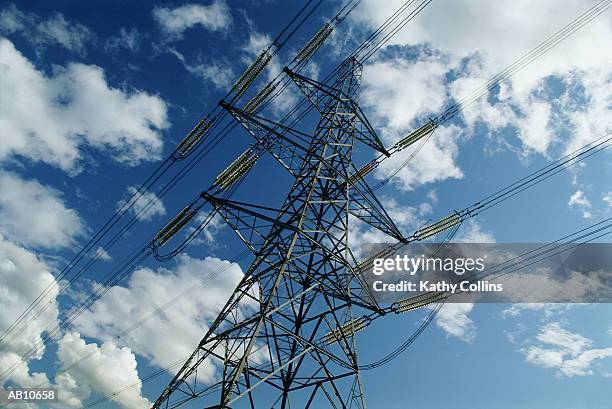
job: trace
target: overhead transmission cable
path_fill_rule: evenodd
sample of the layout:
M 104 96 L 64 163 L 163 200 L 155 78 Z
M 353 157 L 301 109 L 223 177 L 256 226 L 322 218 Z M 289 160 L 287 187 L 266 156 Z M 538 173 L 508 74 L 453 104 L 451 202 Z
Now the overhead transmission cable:
M 101 239 L 143 196 L 147 192 L 148 188 L 158 181 L 161 177 L 177 159 L 176 152 L 186 147 L 183 142 L 188 141 L 190 151 L 195 148 L 194 137 L 202 138 L 204 131 L 208 134 L 212 129 L 211 124 L 207 124 L 201 120 L 184 141 L 180 143 L 171 155 L 165 159 L 162 163 L 145 181 L 134 193 L 90 239 L 56 277 L 56 281 L 61 281 L 80 261 L 94 250 Z M 309 0 L 262 54 L 269 53 L 273 50 L 272 55 L 276 54 L 321 4 L 323 0 L 318 0 L 314 6 L 307 12 L 308 7 L 312 4 L 314 0 Z M 26 308 L 0 336 L 0 346 L 7 335 L 11 333 L 20 320 L 41 304 L 55 287 L 50 285 Z M 134 216 L 122 231 L 129 229 L 138 220 Z M 301 15 L 302 18 L 288 35 L 284 35 L 298 19 Z M 100 259 L 100 254 L 94 253 L 92 258 L 94 262 Z M 232 97 L 232 90 L 226 96 L 230 96 L 232 101 L 237 100 L 236 96 Z M 225 115 L 225 111 L 221 110 L 219 115 Z M 216 105 L 213 112 L 219 110 Z M 350 0 L 350 4 L 356 0 Z
M 521 179 L 507 187 L 499 190 L 495 193 L 476 203 L 476 207 L 483 203 L 488 203 L 489 199 L 493 199 L 493 205 L 501 202 L 496 200 L 502 194 L 518 187 L 524 189 L 524 185 L 529 185 L 533 178 L 548 175 L 546 178 L 567 168 L 568 164 L 576 165 L 579 160 L 583 160 L 610 146 L 612 139 L 608 133 L 605 137 L 599 138 L 579 149 L 557 160 Z M 414 333 L 394 351 L 376 362 L 366 365 L 361 365 L 361 369 L 372 369 L 383 365 L 396 357 L 409 347 L 431 322 L 447 297 L 436 298 L 438 305 L 432 310 Z M 571 239 L 570 244 L 574 243 L 578 240 L 591 237 L 596 233 L 609 234 L 605 233 L 611 225 L 600 227 L 606 220 L 586 229 L 582 229 L 577 232 L 559 239 L 553 243 L 542 246 L 536 250 L 548 247 L 562 240 Z M 509 262 L 521 259 L 530 261 L 535 257 L 531 256 L 528 260 L 526 257 L 535 251 L 535 249 L 516 258 L 505 261 L 488 269 L 485 275 L 487 276 L 506 271 Z M 125 330 L 126 334 L 141 326 L 142 322 L 150 318 L 151 314 Z M 163 305 L 155 311 L 163 311 L 177 300 L 183 293 Z M 453 228 L 445 238 L 442 244 L 450 241 L 457 230 Z M 571 238 L 579 233 L 583 233 L 589 229 L 593 230 L 587 235 Z M 399 246 L 392 246 L 394 251 L 406 245 L 401 242 Z M 556 246 L 552 249 L 558 251 L 560 246 Z M 509 266 L 513 268 L 517 267 L 516 263 Z M 546 253 L 538 253 L 538 257 Z M 568 242 L 561 245 L 567 246 Z M 542 257 L 535 261 L 541 261 Z M 597 230 L 592 229 L 599 226 Z
M 405 242 L 392 246 L 393 251 L 396 251 L 411 241 L 420 240 L 431 237 L 445 230 L 450 230 L 443 242 L 449 241 L 454 235 L 461 222 L 468 218 L 474 217 L 480 213 L 500 203 L 562 171 L 567 169 L 608 148 L 612 145 L 612 137 L 609 133 L 604 136 L 596 139 L 584 146 L 554 161 L 511 184 L 501 189 L 468 207 L 455 213 L 459 215 L 458 222 L 424 238 L 422 232 L 433 232 L 432 228 L 421 227 Z M 130 259 L 126 264 L 130 270 L 121 269 L 122 273 L 120 277 L 104 283 L 103 288 L 94 298 L 90 298 L 78 308 L 54 330 L 50 332 L 52 336 L 58 334 L 60 329 L 72 322 L 96 300 L 102 297 L 114 283 L 119 281 L 135 268 L 137 264 Z M 173 300 L 165 305 L 170 306 L 180 297 L 176 296 Z M 440 223 L 436 222 L 434 226 Z M 36 352 L 35 348 L 32 353 Z
M 496 265 L 480 273 L 464 279 L 471 281 L 483 278 L 494 280 L 517 271 L 523 270 L 545 260 L 568 251 L 584 244 L 612 234 L 612 217 L 601 221 L 532 250 L 526 252 Z M 371 370 L 384 365 L 397 357 L 409 347 L 424 331 L 431 323 L 447 300 L 454 295 L 442 293 L 430 297 L 431 302 L 423 302 L 419 300 L 423 295 L 418 295 L 395 303 L 385 309 L 386 313 L 391 312 L 400 313 L 412 311 L 417 308 L 421 308 L 433 305 L 433 307 L 415 331 L 409 335 L 405 341 L 385 356 L 369 364 L 359 366 L 361 370 Z M 413 299 L 414 308 L 398 307 L 403 304 L 409 305 Z
M 431 321 L 441 306 L 441 302 L 435 309 L 431 311 L 428 317 L 414 334 L 397 350 L 391 355 L 389 355 L 384 359 L 380 361 L 373 366 L 378 366 L 387 362 L 406 348 L 414 341 Z M 499 202 L 488 202 L 490 203 L 489 207 Z M 486 209 L 487 207 L 481 207 L 481 211 Z M 553 173 L 552 174 L 556 173 L 564 169 L 560 169 Z M 557 168 L 563 165 L 557 165 L 556 169 Z M 521 191 L 530 186 L 528 186 L 519 191 Z M 549 170 L 545 173 L 548 173 L 552 170 Z M 366 369 L 371 369 L 369 368 L 363 368 Z M 511 194 L 513 195 L 517 193 Z
M 497 86 L 510 78 L 536 60 L 599 16 L 612 6 L 612 0 L 602 0 L 577 17 L 526 53 L 517 60 L 483 84 L 452 105 L 443 112 L 409 134 L 388 150 L 392 154 L 407 148 L 420 141 L 418 147 L 394 171 L 372 189 L 376 190 L 383 186 L 403 168 L 409 164 L 424 146 L 438 126 L 452 119 L 457 113 L 478 100 Z M 385 155 L 380 155 L 366 165 L 374 168 L 378 166 L 380 162 L 386 159 Z
M 189 171 L 212 149 L 219 140 L 213 140 L 212 146 L 200 153 L 191 163 L 168 182 L 162 189 L 158 195 L 158 197 L 162 197 L 169 189 Z M 125 227 L 111 238 L 102 249 L 107 250 L 114 245 L 121 236 L 139 220 L 138 214 L 135 214 Z M 337 22 L 338 24 L 355 8 L 359 1 L 349 1 L 332 20 Z M 12 332 L 13 328 L 22 318 L 22 316 L 28 314 L 32 308 L 32 305 L 27 311 L 23 313 L 3 335 L 0 339 L 0 344 L 8 333 Z M 74 278 L 75 279 L 95 263 L 101 257 L 98 253 Z M 50 291 L 52 287 L 49 287 L 44 295 L 42 293 L 33 303 L 33 305 L 37 305 Z M 149 200 L 149 201 L 140 212 L 144 212 L 153 205 L 153 200 Z M 286 121 L 295 110 L 293 110 L 285 116 L 281 122 Z M 129 210 L 129 207 L 121 211 L 122 213 L 118 216 L 121 217 Z M 124 204 L 126 205 L 131 202 L 135 203 L 134 196 Z M 85 253 L 82 249 L 82 254 L 76 256 L 80 260 Z M 73 267 L 72 262 L 66 267 L 70 269 Z M 89 247 L 93 248 L 99 241 L 98 239 L 94 244 Z M 116 220 L 111 223 L 111 227 L 118 221 Z M 307 101 L 304 97 L 301 105 Z M 414 1 L 409 1 L 404 4 L 410 4 Z M 70 280 L 69 283 L 73 282 L 75 280 Z M 60 275 L 63 276 L 65 271 Z M 378 34 L 381 30 L 377 30 Z M 197 130 L 198 126 L 193 130 Z M 228 130 L 227 126 L 224 130 Z M 366 40 L 362 45 L 366 43 Z M 107 233 L 105 231 L 101 233 Z

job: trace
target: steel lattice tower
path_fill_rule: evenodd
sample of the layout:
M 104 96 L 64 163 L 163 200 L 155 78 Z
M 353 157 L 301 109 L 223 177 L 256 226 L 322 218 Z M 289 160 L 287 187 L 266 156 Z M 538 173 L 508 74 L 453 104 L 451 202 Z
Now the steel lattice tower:
M 379 308 L 364 290 L 357 273 L 357 263 L 348 244 L 350 217 L 356 217 L 402 241 L 402 236 L 352 162 L 354 140 L 358 140 L 376 150 L 386 154 L 384 147 L 357 104 L 362 67 L 355 59 L 343 63 L 332 85 L 326 85 L 285 70 L 321 115 L 313 137 L 221 102 L 222 106 L 257 140 L 254 148 L 230 166 L 219 178 L 228 178 L 251 166 L 256 149 L 267 151 L 296 178 L 280 210 L 233 201 L 203 193 L 204 197 L 249 247 L 255 257 L 242 280 L 192 355 L 154 404 L 155 408 L 174 407 L 191 401 L 215 403 L 211 408 L 291 408 L 304 407 L 365 408 L 359 375 L 355 333 L 369 323 L 367 316 L 353 316 L 358 311 L 374 312 Z M 201 384 L 197 370 L 210 372 L 211 361 L 218 370 L 218 383 Z

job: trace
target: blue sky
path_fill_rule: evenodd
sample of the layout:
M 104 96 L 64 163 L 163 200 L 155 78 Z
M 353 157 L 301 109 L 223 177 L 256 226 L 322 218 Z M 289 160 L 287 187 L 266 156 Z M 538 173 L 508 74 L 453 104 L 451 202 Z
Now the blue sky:
M 0 330 L 4 331 L 41 291 L 50 285 L 49 306 L 41 317 L 0 346 L 0 373 L 17 364 L 4 384 L 27 386 L 50 384 L 59 388 L 62 399 L 55 407 L 79 408 L 132 384 L 136 386 L 96 407 L 142 408 L 155 399 L 172 375 L 171 371 L 139 385 L 139 381 L 190 353 L 248 265 L 248 258 L 230 263 L 244 248 L 232 232 L 217 219 L 184 253 L 166 264 L 149 258 L 25 362 L 18 357 L 102 283 L 105 277 L 192 199 L 250 142 L 248 135 L 238 127 L 163 198 L 155 186 L 144 196 L 154 204 L 129 233 L 60 295 L 54 278 L 66 263 L 159 164 L 204 114 L 213 108 L 244 69 L 302 6 L 296 2 L 215 0 L 189 3 L 109 2 L 0 2 Z M 612 401 L 612 311 L 608 305 L 452 305 L 445 306 L 434 323 L 410 349 L 386 366 L 363 374 L 368 406 L 374 408 L 609 408 Z M 611 129 L 612 87 L 612 15 L 609 10 L 438 130 L 421 151 L 378 194 L 404 233 L 467 206 L 551 161 L 601 136 Z M 498 2 L 481 0 L 466 2 L 435 0 L 365 65 L 360 101 L 386 147 L 473 90 L 595 3 L 584 0 L 517 2 L 500 7 Z M 603 152 L 494 208 L 463 225 L 455 239 L 478 242 L 546 242 L 610 216 L 612 205 L 612 170 L 609 152 Z M 320 79 L 403 2 L 364 1 L 340 26 L 306 68 L 304 74 Z M 401 342 L 424 316 L 424 311 L 378 321 L 358 339 L 363 363 L 379 358 Z M 260 161 L 235 195 L 236 199 L 278 207 L 291 181 L 271 158 Z M 275 58 L 255 86 L 263 87 L 342 4 L 325 1 Z M 264 112 L 267 117 L 278 119 L 298 101 L 297 89 L 291 88 Z M 373 185 L 391 174 L 410 153 L 409 149 L 387 161 L 369 177 Z M 385 241 L 384 236 L 355 221 L 352 227 L 352 243 Z M 299 128 L 311 133 L 317 118 L 308 117 Z M 202 286 L 192 286 L 221 268 L 224 272 Z M 361 147 L 356 158 L 364 163 L 373 155 Z M 142 326 L 132 326 L 146 316 Z

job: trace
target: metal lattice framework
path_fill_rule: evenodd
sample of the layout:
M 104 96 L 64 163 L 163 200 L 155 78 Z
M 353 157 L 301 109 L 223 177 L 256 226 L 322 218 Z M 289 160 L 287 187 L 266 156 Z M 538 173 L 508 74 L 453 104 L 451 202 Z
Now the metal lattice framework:
M 352 215 L 402 241 L 402 235 L 363 179 L 353 177 L 357 171 L 352 162 L 354 140 L 386 154 L 385 149 L 357 103 L 362 67 L 354 58 L 343 64 L 333 84 L 325 85 L 292 72 L 286 71 L 319 112 L 320 117 L 313 137 L 223 103 L 220 104 L 255 138 L 257 147 L 269 153 L 296 178 L 280 210 L 238 202 L 204 193 L 203 196 L 234 230 L 254 254 L 255 258 L 241 281 L 195 351 L 155 403 L 153 407 L 175 407 L 191 401 L 200 401 L 209 408 L 262 407 L 287 408 L 304 407 L 365 408 L 356 351 L 355 333 L 369 323 L 368 316 L 354 318 L 355 309 L 378 310 L 377 306 L 364 290 L 356 273 L 357 264 L 349 247 L 349 219 Z M 219 370 L 219 381 L 213 384 L 201 384 L 197 371 L 210 375 L 211 365 Z M 241 163 L 235 163 L 232 169 L 240 169 Z

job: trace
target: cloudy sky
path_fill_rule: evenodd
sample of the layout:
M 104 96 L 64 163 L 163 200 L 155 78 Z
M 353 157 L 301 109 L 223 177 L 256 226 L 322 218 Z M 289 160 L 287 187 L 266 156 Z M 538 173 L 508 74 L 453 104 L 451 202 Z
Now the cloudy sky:
M 137 223 L 111 248 L 98 247 L 85 256 L 97 262 L 73 269 L 79 279 L 58 278 L 69 260 L 158 167 L 187 132 L 221 99 L 241 73 L 302 6 L 294 2 L 205 0 L 201 2 L 95 2 L 0 2 L 0 329 L 2 333 L 43 292 L 45 309 L 3 337 L 0 346 L 0 384 L 28 387 L 52 385 L 61 391 L 56 408 L 147 408 L 195 346 L 248 265 L 248 258 L 237 257 L 245 249 L 227 227 L 217 219 L 177 258 L 164 264 L 150 257 L 139 262 L 131 273 L 115 282 L 105 282 L 117 267 L 205 187 L 251 140 L 238 127 L 168 192 L 161 191 L 167 180 L 162 178 L 135 203 L 126 217 L 135 216 Z M 551 161 L 603 135 L 612 128 L 612 12 L 608 10 L 436 130 L 414 159 L 396 173 L 412 152 L 406 150 L 386 161 L 369 177 L 372 184 L 394 175 L 380 191 L 380 199 L 407 235 L 423 224 L 471 204 Z M 434 324 L 409 350 L 384 368 L 363 373 L 370 408 L 502 407 L 507 408 L 608 408 L 612 399 L 612 309 L 606 305 L 486 305 L 456 304 L 444 306 Z M 458 101 L 596 3 L 589 0 L 540 1 L 434 0 L 364 66 L 360 103 L 387 146 Z M 612 215 L 612 164 L 610 152 L 604 152 L 462 225 L 456 240 L 480 242 L 549 242 Z M 321 79 L 404 2 L 363 1 L 337 29 L 304 71 L 307 75 Z M 424 315 L 417 314 L 385 319 L 359 338 L 363 363 L 379 358 L 402 342 Z M 257 165 L 236 194 L 245 200 L 279 206 L 290 179 L 268 158 Z M 260 81 L 274 77 L 319 27 L 339 10 L 340 2 L 325 1 L 268 66 Z M 298 101 L 297 89 L 290 88 L 265 110 L 267 116 L 278 119 Z M 352 243 L 385 241 L 381 234 L 355 222 L 351 233 Z M 92 293 L 105 295 L 59 328 Z M 311 133 L 315 122 L 306 119 L 299 129 Z M 202 373 L 214 378 L 215 367 L 205 366 Z M 358 158 L 366 162 L 372 154 L 363 150 Z

